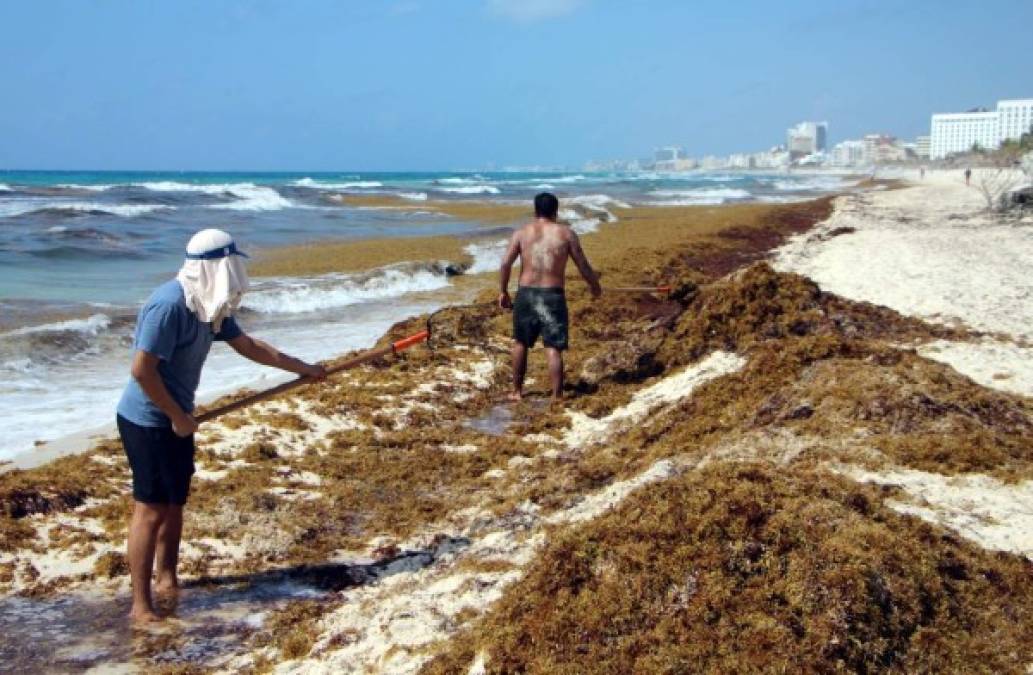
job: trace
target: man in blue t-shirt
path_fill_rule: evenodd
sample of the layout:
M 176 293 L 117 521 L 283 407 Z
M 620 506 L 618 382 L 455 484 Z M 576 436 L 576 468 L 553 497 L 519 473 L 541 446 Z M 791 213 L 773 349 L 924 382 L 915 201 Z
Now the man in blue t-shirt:
M 133 590 L 132 620 L 143 622 L 158 620 L 151 598 L 151 575 L 157 558 L 156 593 L 173 596 L 179 586 L 176 571 L 182 526 L 182 515 L 194 469 L 194 433 L 199 425 L 192 416 L 201 370 L 213 341 L 226 341 L 236 352 L 253 361 L 321 381 L 326 375 L 324 368 L 286 355 L 266 343 L 245 334 L 232 316 L 249 284 L 240 253 L 229 234 L 218 230 L 204 230 L 194 235 L 187 247 L 187 258 L 176 279 L 166 282 L 152 294 L 139 312 L 130 379 L 117 406 L 117 424 L 133 476 L 134 508 L 128 534 L 128 558 Z

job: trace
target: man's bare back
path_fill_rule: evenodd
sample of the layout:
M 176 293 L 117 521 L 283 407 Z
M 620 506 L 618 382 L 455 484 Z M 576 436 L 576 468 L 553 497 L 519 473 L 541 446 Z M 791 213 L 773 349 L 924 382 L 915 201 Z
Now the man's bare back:
M 596 279 L 582 250 L 577 234 L 566 225 L 542 218 L 538 218 L 515 231 L 504 259 L 511 264 L 519 257 L 521 264 L 521 269 L 518 282 L 520 286 L 546 288 L 565 288 L 565 272 L 568 258 L 573 258 L 580 272 L 591 285 Z

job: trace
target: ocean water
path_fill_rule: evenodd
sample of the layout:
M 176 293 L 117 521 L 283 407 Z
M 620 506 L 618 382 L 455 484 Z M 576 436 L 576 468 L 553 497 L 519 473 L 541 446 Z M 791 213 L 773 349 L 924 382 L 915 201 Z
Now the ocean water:
M 428 200 L 485 200 L 526 203 L 539 191 L 551 190 L 563 201 L 612 218 L 607 205 L 687 205 L 804 199 L 846 186 L 842 177 L 815 174 L 707 173 L 354 173 L 34 172 L 0 171 L 0 405 L 0 461 L 32 449 L 34 444 L 109 425 L 126 378 L 136 311 L 153 288 L 177 272 L 187 239 L 200 228 L 217 227 L 230 231 L 245 250 L 316 241 L 474 233 L 484 226 L 424 211 L 348 207 L 328 198 L 336 194 L 395 195 L 415 205 Z M 405 263 L 361 273 L 305 278 L 255 279 L 240 318 L 247 329 L 301 358 L 316 360 L 370 345 L 394 322 L 440 305 L 452 283 L 440 267 Z M 217 344 L 198 391 L 201 400 L 244 386 L 266 386 L 287 376 L 247 362 Z M 503 242 L 479 241 L 467 248 L 475 259 L 469 274 L 495 270 Z M 599 220 L 587 218 L 574 226 L 588 233 Z

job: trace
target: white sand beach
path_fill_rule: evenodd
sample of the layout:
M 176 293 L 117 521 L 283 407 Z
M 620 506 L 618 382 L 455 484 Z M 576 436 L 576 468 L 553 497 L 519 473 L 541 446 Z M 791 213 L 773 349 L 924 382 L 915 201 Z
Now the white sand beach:
M 950 325 L 960 325 L 986 334 L 981 339 L 962 343 L 934 342 L 921 346 L 922 355 L 948 364 L 986 386 L 1033 397 L 1033 231 L 1033 215 L 1006 220 L 987 213 L 985 201 L 974 184 L 966 188 L 961 172 L 929 171 L 924 180 L 902 189 L 839 198 L 834 216 L 810 232 L 795 237 L 774 254 L 776 269 L 800 273 L 816 281 L 823 289 L 849 298 L 884 305 L 905 314 Z

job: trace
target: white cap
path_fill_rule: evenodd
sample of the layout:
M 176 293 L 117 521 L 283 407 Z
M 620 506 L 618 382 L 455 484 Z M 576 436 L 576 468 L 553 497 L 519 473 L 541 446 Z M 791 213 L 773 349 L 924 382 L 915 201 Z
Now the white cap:
M 216 259 L 226 257 L 230 255 L 236 255 L 247 257 L 244 253 L 238 250 L 231 235 L 224 231 L 218 229 L 210 228 L 198 232 L 192 237 L 187 245 L 186 252 L 188 259 Z

